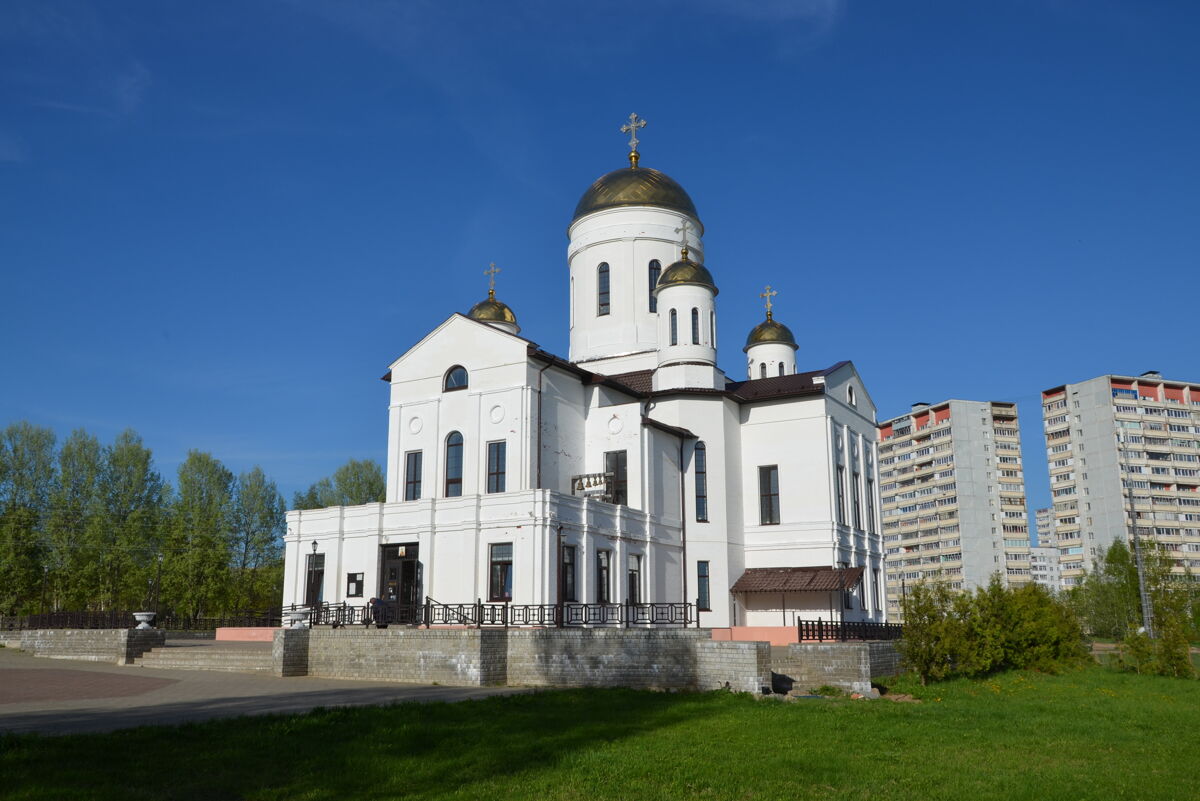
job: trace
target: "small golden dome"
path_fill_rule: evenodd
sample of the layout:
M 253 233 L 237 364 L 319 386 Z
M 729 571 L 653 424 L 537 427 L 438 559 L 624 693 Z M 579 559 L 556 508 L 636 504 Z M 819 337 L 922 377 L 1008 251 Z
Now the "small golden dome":
M 712 290 L 714 297 L 718 292 L 713 277 L 706 267 L 687 258 L 687 252 L 685 248 L 682 258 L 669 266 L 660 276 L 655 289 L 660 290 L 667 286 L 688 284 L 704 286 Z
M 494 290 L 489 290 L 489 297 L 473 306 L 468 313 L 467 316 L 475 320 L 488 323 L 507 323 L 513 325 L 519 333 L 520 329 L 514 314 L 508 305 L 495 299 Z
M 627 206 L 652 206 L 666 208 L 681 212 L 698 221 L 698 214 L 692 200 L 680 185 L 664 173 L 648 168 L 630 167 L 612 171 L 598 179 L 583 195 L 576 208 L 572 222 L 590 213 L 603 209 Z
M 767 343 L 776 343 L 788 345 L 795 350 L 798 346 L 792 333 L 789 328 L 781 323 L 774 321 L 771 312 L 768 312 L 766 320 L 756 326 L 749 334 L 744 351 L 755 345 Z

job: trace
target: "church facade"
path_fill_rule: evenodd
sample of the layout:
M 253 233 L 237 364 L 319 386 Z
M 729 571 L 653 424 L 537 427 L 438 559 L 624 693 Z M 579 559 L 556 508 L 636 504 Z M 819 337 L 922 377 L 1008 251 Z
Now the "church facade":
M 423 603 L 620 604 L 683 602 L 697 605 L 701 626 L 781 626 L 805 618 L 883 621 L 883 559 L 879 515 L 875 406 L 852 363 L 844 361 L 820 370 L 797 371 L 794 335 L 773 316 L 769 286 L 766 318 L 745 339 L 746 380 L 733 380 L 718 369 L 717 283 L 704 261 L 703 227 L 694 203 L 679 184 L 659 171 L 640 166 L 634 135 L 629 166 L 604 175 L 582 195 L 569 230 L 569 357 L 554 356 L 521 336 L 516 314 L 491 291 L 466 314 L 453 314 L 390 365 L 386 503 L 288 512 L 283 603 L 365 603 L 371 596 L 403 604 Z

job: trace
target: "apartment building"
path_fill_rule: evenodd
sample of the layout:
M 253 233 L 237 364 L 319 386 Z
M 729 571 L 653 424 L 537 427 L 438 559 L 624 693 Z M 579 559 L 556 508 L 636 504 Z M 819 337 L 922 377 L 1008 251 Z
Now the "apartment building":
M 1056 547 L 1040 546 L 1030 548 L 1031 577 L 1034 582 L 1040 584 L 1049 590 L 1056 592 L 1061 589 L 1061 577 L 1059 563 L 1059 552 Z
M 950 400 L 935 404 L 915 403 L 910 413 L 880 423 L 879 465 L 885 556 L 888 619 L 901 620 L 900 597 L 906 586 L 929 580 L 947 581 L 953 589 L 967 589 L 986 584 L 993 573 L 999 573 L 1008 585 L 1031 582 L 1030 543 L 1017 408 L 1012 402 Z
M 1174 561 L 1174 572 L 1200 568 L 1200 384 L 1164 379 L 1155 371 L 1136 376 L 1108 375 L 1043 391 L 1043 421 L 1063 587 L 1075 586 L 1100 552 L 1118 539 L 1130 540 L 1128 511 L 1132 502 L 1138 536 L 1158 543 Z
M 1038 547 L 1055 547 L 1054 511 L 1052 507 L 1046 507 L 1035 510 L 1034 515 L 1036 530 L 1036 539 Z

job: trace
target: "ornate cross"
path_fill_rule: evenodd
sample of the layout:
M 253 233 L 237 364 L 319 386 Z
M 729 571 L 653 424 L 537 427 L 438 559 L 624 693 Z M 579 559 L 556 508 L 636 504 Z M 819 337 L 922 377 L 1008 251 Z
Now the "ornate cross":
M 778 292 L 773 290 L 770 285 L 766 285 L 764 293 L 760 293 L 760 297 L 767 299 L 766 300 L 766 306 L 767 318 L 768 320 L 772 319 L 772 297 L 778 294 Z
M 638 149 L 639 141 L 637 137 L 637 130 L 643 128 L 647 125 L 647 121 L 643 119 L 639 119 L 636 113 L 629 114 L 629 122 L 621 126 L 620 132 L 630 134 L 629 146 L 631 151 L 629 156 L 632 167 L 636 167 L 639 158 Z
M 495 275 L 502 271 L 501 269 L 496 267 L 494 262 L 490 262 L 489 269 L 484 271 L 484 274 L 489 277 L 489 299 L 494 298 L 495 279 Z
M 680 227 L 673 230 L 681 235 L 680 245 L 683 259 L 688 259 L 688 232 L 695 229 L 693 225 L 687 218 L 680 217 Z

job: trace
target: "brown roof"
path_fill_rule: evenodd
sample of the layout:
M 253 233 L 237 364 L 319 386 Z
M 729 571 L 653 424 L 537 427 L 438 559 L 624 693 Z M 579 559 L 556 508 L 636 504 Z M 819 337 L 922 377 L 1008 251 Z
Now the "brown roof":
M 639 393 L 649 393 L 652 389 L 652 382 L 653 370 L 640 370 L 631 372 L 608 375 L 609 380 L 615 381 L 628 387 L 632 390 Z
M 807 567 L 747 568 L 731 588 L 731 592 L 789 592 L 850 590 L 857 586 L 863 577 L 864 567 L 849 568 Z

